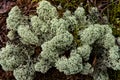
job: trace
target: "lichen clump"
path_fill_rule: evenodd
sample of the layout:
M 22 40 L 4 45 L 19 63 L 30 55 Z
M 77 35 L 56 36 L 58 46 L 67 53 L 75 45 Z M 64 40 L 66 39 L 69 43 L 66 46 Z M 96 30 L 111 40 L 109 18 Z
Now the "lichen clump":
M 63 17 L 60 18 L 58 14 L 57 9 L 48 2 L 46 1 L 41 1 L 38 6 L 36 11 L 38 15 L 27 17 L 29 16 L 24 16 L 18 7 L 16 6 L 12 8 L 7 19 L 7 25 L 9 30 L 11 31 L 7 34 L 10 40 L 7 44 L 6 47 L 3 47 L 0 52 L 0 63 L 3 69 L 7 71 L 13 71 L 14 75 L 17 80 L 33 80 L 35 71 L 38 71 L 42 73 L 46 73 L 50 68 L 55 67 L 61 72 L 63 72 L 67 75 L 75 74 L 79 73 L 87 75 L 89 74 L 93 76 L 94 80 L 108 80 L 107 68 L 111 68 L 115 70 L 119 70 L 120 68 L 120 62 L 119 58 L 120 58 L 118 50 L 119 50 L 118 46 L 115 43 L 115 39 L 113 35 L 112 36 L 112 31 L 108 24 L 101 25 L 99 24 L 93 24 L 91 20 L 86 18 L 85 11 L 83 7 L 78 7 L 75 12 L 71 13 L 68 9 L 65 13 L 64 11 Z M 37 57 L 32 57 L 35 53 L 35 48 L 38 47 L 42 49 L 40 53 Z M 94 67 L 92 61 L 91 63 L 91 58 L 92 54 L 96 55 L 97 59 L 95 64 Z M 66 51 L 70 52 L 68 56 L 66 55 Z M 97 52 L 92 50 L 97 49 Z

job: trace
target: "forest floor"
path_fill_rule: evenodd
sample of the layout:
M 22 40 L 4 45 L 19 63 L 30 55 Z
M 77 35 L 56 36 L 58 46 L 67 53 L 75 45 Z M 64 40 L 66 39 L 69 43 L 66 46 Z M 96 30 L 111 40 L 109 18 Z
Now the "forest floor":
M 120 1 L 118 0 L 112 0 L 115 2 L 112 4 L 110 1 L 110 0 L 72 0 L 77 2 L 75 3 L 70 2 L 70 0 L 67 1 L 68 0 L 48 0 L 49 1 L 54 5 L 59 5 L 59 2 L 61 1 L 63 6 L 64 6 L 64 9 L 60 11 L 59 10 L 60 14 L 65 11 L 63 10 L 66 8 L 67 8 L 71 10 L 72 12 L 77 6 L 78 8 L 78 3 L 80 4 L 82 2 L 85 7 L 86 9 L 87 10 L 91 5 L 98 8 L 100 15 L 101 19 L 103 17 L 101 16 L 107 14 L 108 16 L 107 9 L 108 11 L 110 7 L 114 7 L 114 9 L 111 13 L 109 10 L 109 16 L 108 15 L 110 23 L 111 22 L 114 21 L 114 23 L 113 23 L 116 27 L 113 29 L 114 33 L 112 33 L 116 36 L 120 36 L 120 31 L 116 31 L 120 29 L 117 28 L 120 28 L 120 22 L 118 23 L 117 24 L 114 20 L 118 17 L 120 18 L 120 8 L 118 12 L 114 12 L 117 11 L 115 6 L 112 5 L 114 4 L 120 4 Z M 6 19 L 8 16 L 9 11 L 10 11 L 13 6 L 18 5 L 19 7 L 25 15 L 29 15 L 31 14 L 35 15 L 37 13 L 35 13 L 38 1 L 41 1 L 39 0 L 32 0 L 34 1 L 30 0 L 0 0 L 0 48 L 4 47 L 5 46 L 7 41 L 8 41 L 7 34 L 9 30 L 6 27 Z M 68 76 L 60 72 L 56 69 L 55 68 L 51 68 L 46 74 L 43 74 L 39 72 L 36 72 L 35 77 L 35 79 L 33 80 L 93 80 L 92 77 L 91 78 L 88 74 L 87 76 L 79 74 L 71 75 Z M 2 69 L 1 65 L 0 68 L 0 80 L 15 80 L 14 75 L 13 77 L 13 72 L 11 71 L 6 72 L 3 70 Z M 120 71 L 109 70 L 111 71 L 109 71 L 111 78 L 110 80 L 120 80 Z M 69 6 L 70 3 L 75 4 L 70 6 Z M 111 15 L 115 16 L 114 17 L 109 17 L 110 16 Z M 65 5 L 65 3 L 67 4 L 69 5 L 66 5 Z M 120 5 L 119 7 L 118 5 L 117 8 L 120 7 Z M 68 2 L 66 3 L 65 1 L 66 1 Z M 80 2 L 78 1 L 82 1 Z

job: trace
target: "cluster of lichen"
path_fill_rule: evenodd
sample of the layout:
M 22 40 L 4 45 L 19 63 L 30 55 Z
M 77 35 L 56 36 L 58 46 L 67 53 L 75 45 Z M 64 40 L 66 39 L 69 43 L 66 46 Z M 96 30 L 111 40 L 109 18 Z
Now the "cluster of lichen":
M 18 80 L 33 80 L 35 71 L 40 71 L 38 72 L 46 73 L 50 68 L 55 67 L 61 72 L 63 72 L 67 75 L 76 74 L 78 73 L 87 75 L 90 74 L 94 79 L 95 80 L 107 80 L 109 79 L 107 71 L 107 68 L 111 68 L 115 70 L 119 70 L 120 68 L 120 62 L 119 58 L 120 58 L 118 50 L 119 50 L 118 46 L 115 43 L 115 39 L 113 35 L 112 36 L 112 31 L 110 27 L 106 24 L 102 25 L 94 23 L 90 20 L 92 19 L 87 19 L 86 15 L 85 14 L 85 10 L 83 7 L 79 7 L 73 12 L 68 11 L 70 10 L 66 10 L 66 12 L 64 12 L 63 17 L 59 17 L 57 10 L 54 6 L 53 6 L 47 1 L 40 1 L 36 11 L 38 15 L 31 16 L 27 16 L 23 15 L 19 8 L 16 6 L 12 8 L 7 19 L 7 28 L 10 30 L 8 34 L 8 38 L 11 40 L 6 44 L 6 47 L 3 47 L 0 52 L 0 63 L 3 69 L 7 71 L 13 71 L 14 77 Z M 34 55 L 36 47 L 40 47 L 42 49 L 38 57 L 31 57 Z M 95 65 L 93 67 L 93 63 L 90 62 L 91 54 L 93 54 L 97 56 L 96 62 L 93 61 Z M 98 49 L 97 53 L 91 50 L 95 50 L 92 48 Z M 66 56 L 66 51 L 69 51 L 69 56 Z M 92 46 L 97 46 L 95 47 Z

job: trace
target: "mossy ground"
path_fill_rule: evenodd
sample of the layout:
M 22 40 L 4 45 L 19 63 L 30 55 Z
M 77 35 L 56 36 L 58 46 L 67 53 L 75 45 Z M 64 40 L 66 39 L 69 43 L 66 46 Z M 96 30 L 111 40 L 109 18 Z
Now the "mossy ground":
M 110 24 L 111 22 L 114 26 L 113 29 L 113 33 L 115 36 L 119 36 L 120 38 L 120 1 L 119 1 L 115 3 L 115 2 L 116 1 L 112 2 L 109 8 L 110 8 L 109 13 L 109 18 Z

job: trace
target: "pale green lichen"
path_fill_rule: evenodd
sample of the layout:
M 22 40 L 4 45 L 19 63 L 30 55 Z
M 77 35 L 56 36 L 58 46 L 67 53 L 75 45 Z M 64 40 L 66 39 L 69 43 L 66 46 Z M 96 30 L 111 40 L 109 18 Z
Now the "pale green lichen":
M 1 64 L 3 69 L 6 71 L 11 71 L 18 67 L 19 65 L 23 63 L 24 60 L 25 62 L 25 58 L 23 54 L 19 52 L 21 52 L 21 51 L 20 47 L 10 44 L 7 44 L 5 48 L 2 48 L 2 51 L 0 53 L 0 64 Z
M 11 30 L 12 31 L 9 31 L 7 36 L 10 40 L 14 40 L 15 36 L 15 31 Z
M 34 66 L 36 71 L 39 71 L 43 73 L 45 73 L 53 66 L 51 66 L 49 61 L 47 60 L 41 59 L 40 61 L 35 64 L 35 66 Z
M 34 75 L 35 71 L 33 67 L 32 65 L 32 67 L 28 65 L 24 65 L 22 66 L 21 66 L 16 69 L 15 69 L 13 73 L 16 79 L 19 80 L 33 80 L 34 79 Z
M 86 63 L 83 64 L 83 70 L 82 68 L 81 74 L 87 75 L 88 74 L 92 74 L 94 70 L 94 68 L 90 65 L 92 64 Z
M 37 7 L 37 13 L 39 18 L 45 21 L 48 21 L 56 17 L 58 17 L 58 14 L 56 8 L 53 6 L 47 1 L 42 1 L 38 4 L 41 6 Z
M 114 36 L 110 33 L 109 33 L 105 35 L 104 35 L 102 39 L 101 40 L 100 44 L 103 45 L 104 48 L 108 49 L 114 45 L 115 45 L 115 40 Z
M 71 74 L 75 74 L 81 72 L 83 68 L 83 65 L 80 63 L 82 63 L 82 59 L 79 54 L 74 53 L 74 51 L 72 51 L 70 55 L 70 58 L 68 59 L 64 57 L 60 58 L 56 63 L 57 70 L 58 68 L 60 72 L 63 72 L 68 75 Z
M 83 45 L 84 44 L 92 44 L 103 35 L 104 31 L 103 27 L 104 28 L 103 26 L 102 28 L 102 26 L 98 24 L 93 24 L 95 25 L 89 25 L 88 29 L 87 27 L 83 32 L 80 32 L 80 37 Z
M 89 61 L 89 57 L 92 49 L 89 45 L 85 45 L 78 47 L 76 51 L 77 51 L 77 54 L 80 54 L 82 56 L 83 60 L 87 61 L 88 59 Z
M 36 36 L 37 35 L 41 35 L 42 31 L 41 33 L 41 28 L 44 24 L 45 26 L 45 23 L 36 16 L 33 16 L 31 19 L 31 21 L 32 29 Z M 46 25 L 46 26 L 47 26 L 48 25 Z
M 94 80 L 108 80 L 107 68 L 111 68 L 115 70 L 120 70 L 120 57 L 118 47 L 115 43 L 115 38 L 112 34 L 112 31 L 108 24 L 101 25 L 103 24 L 93 24 L 91 20 L 86 18 L 85 11 L 83 7 L 78 7 L 75 12 L 71 12 L 67 10 L 64 14 L 63 12 L 63 17 L 57 17 L 59 16 L 56 8 L 46 1 L 39 2 L 36 13 L 39 14 L 31 17 L 25 17 L 17 6 L 13 7 L 10 12 L 7 19 L 7 26 L 10 31 L 8 34 L 8 38 L 10 39 L 9 44 L 6 45 L 6 47 L 2 48 L 0 52 L 0 63 L 3 69 L 7 71 L 13 71 L 14 75 L 17 80 L 33 80 L 34 72 L 37 71 L 44 73 L 46 73 L 50 68 L 55 67 L 61 72 L 63 72 L 67 75 L 75 74 L 80 73 L 85 75 L 89 74 L 93 76 Z M 32 57 L 36 53 L 40 53 L 37 57 Z M 36 47 L 41 49 L 37 52 Z M 66 53 L 67 50 L 70 53 Z M 95 56 L 95 58 L 93 57 L 91 56 Z M 93 58 L 95 59 L 90 59 Z
M 15 30 L 16 31 L 19 25 L 24 22 L 25 23 L 26 23 L 25 18 L 26 20 L 25 16 L 24 19 L 22 13 L 20 10 L 18 6 L 16 6 L 12 8 L 8 15 L 9 15 L 9 16 L 6 21 L 7 23 L 7 28 L 13 30 Z
M 23 44 L 32 44 L 37 45 L 39 41 L 38 37 L 30 30 L 28 25 L 20 25 L 18 29 L 18 34 L 20 37 Z

